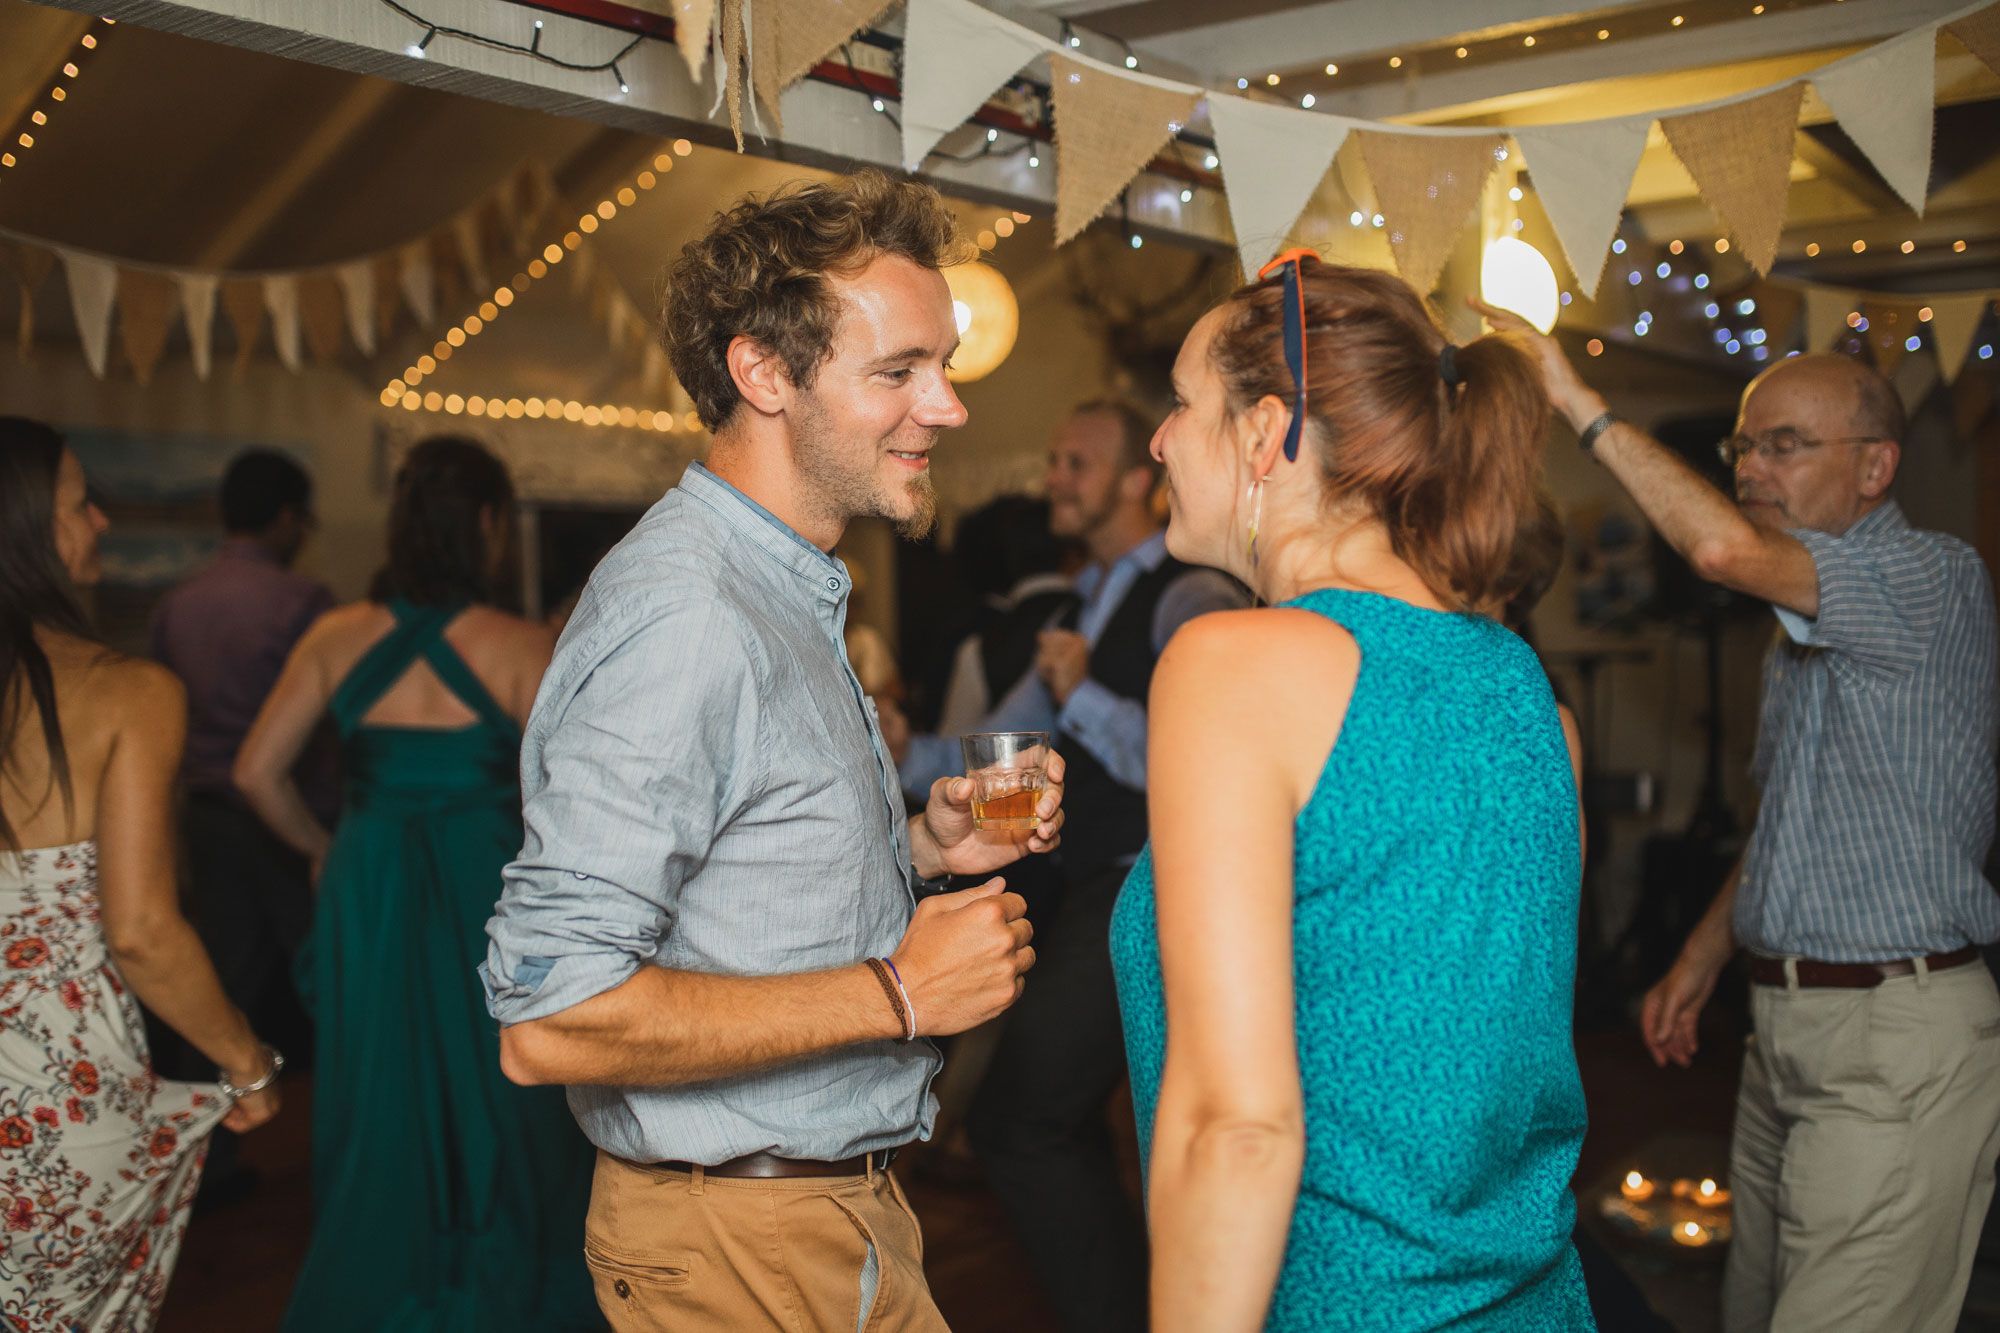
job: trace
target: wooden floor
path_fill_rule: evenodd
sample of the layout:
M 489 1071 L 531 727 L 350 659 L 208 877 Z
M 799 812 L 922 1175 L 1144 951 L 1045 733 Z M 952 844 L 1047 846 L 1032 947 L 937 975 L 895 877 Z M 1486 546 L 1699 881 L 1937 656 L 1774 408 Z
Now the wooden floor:
M 309 1082 L 303 1078 L 288 1081 L 286 1107 L 274 1124 L 244 1140 L 243 1156 L 264 1174 L 258 1193 L 192 1223 L 158 1333 L 262 1333 L 276 1328 L 309 1235 Z M 1577 1177 L 1580 1182 L 1596 1181 L 1663 1133 L 1707 1134 L 1726 1141 L 1738 1061 L 1733 1051 L 1707 1051 L 1693 1071 L 1656 1070 L 1630 1033 L 1584 1036 L 1578 1043 L 1592 1119 Z M 1055 1322 L 1024 1262 L 993 1195 L 981 1186 L 951 1187 L 924 1179 L 922 1173 L 902 1173 L 925 1229 L 928 1274 L 936 1300 L 956 1333 L 1054 1333 Z M 1710 1278 L 1681 1271 L 1649 1272 L 1639 1263 L 1636 1276 L 1664 1314 L 1691 1302 L 1695 1309 L 1675 1322 L 1687 1333 L 1714 1326 L 1700 1318 Z M 1128 1131 L 1120 1136 L 1131 1154 Z

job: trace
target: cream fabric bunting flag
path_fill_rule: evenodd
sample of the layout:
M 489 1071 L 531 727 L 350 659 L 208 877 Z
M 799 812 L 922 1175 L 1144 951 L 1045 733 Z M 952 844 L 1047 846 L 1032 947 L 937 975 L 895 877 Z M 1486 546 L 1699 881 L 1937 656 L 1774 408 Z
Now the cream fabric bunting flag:
M 1670 145 L 1708 203 L 1732 235 L 1747 260 L 1760 275 L 1768 275 L 1784 225 L 1794 138 L 1805 85 L 1795 82 L 1765 94 L 1710 110 L 1663 118 L 1659 121 Z
M 452 220 L 452 227 L 466 279 L 475 293 L 491 290 L 492 284 L 485 265 L 481 240 L 479 209 L 475 207 L 462 212 Z
M 1934 316 L 1931 322 L 1932 338 L 1940 371 L 1947 384 L 1954 382 L 1965 363 L 1991 298 L 1990 292 L 1930 298 Z
M 215 306 L 220 282 L 218 276 L 213 274 L 184 272 L 176 274 L 184 323 L 190 346 L 191 356 L 197 378 L 204 382 L 209 378 L 212 368 L 212 341 Z
M 1355 134 L 1374 187 L 1398 270 L 1420 295 L 1429 294 L 1505 145 L 1501 135 L 1417 135 L 1368 130 Z
M 170 276 L 150 271 L 127 270 L 120 274 L 118 303 L 121 343 L 139 385 L 147 385 L 164 349 L 178 300 L 176 284 Z
M 73 314 L 87 362 L 93 375 L 100 380 L 106 378 L 111 320 L 117 289 L 117 271 L 112 262 L 60 248 L 57 252 L 63 264 L 70 293 Z
M 420 327 L 427 327 L 434 323 L 436 316 L 436 297 L 433 265 L 429 239 L 425 238 L 405 245 L 399 252 L 399 276 L 401 292 L 407 305 L 417 316 Z
M 1054 43 L 967 0 L 909 0 L 905 25 L 901 116 L 903 165 L 914 172 L 940 140 L 975 114 L 993 92 L 1033 59 L 1054 48 Z
M 1948 25 L 1948 30 L 1962 42 L 1971 52 L 1996 73 L 2000 73 L 2000 4 L 1994 4 Z
M 1162 146 L 1185 126 L 1199 97 L 1193 89 L 1142 76 L 1116 74 L 1103 64 L 1058 53 L 1051 56 L 1054 129 L 1058 160 L 1056 244 L 1065 244 L 1097 218 Z
M 1920 217 L 1924 211 L 1932 158 L 1936 28 L 1925 27 L 1829 65 L 1810 76 L 1813 86 L 1835 115 L 1843 129 L 1895 191 Z
M 1819 353 L 1828 351 L 1849 327 L 1847 318 L 1855 311 L 1856 293 L 1843 289 L 1816 285 L 1805 288 L 1805 352 Z
M 283 365 L 295 373 L 302 369 L 303 364 L 298 285 L 296 279 L 289 275 L 268 275 L 262 280 L 266 311 L 271 318 L 274 346 Z
M 1584 297 L 1594 299 L 1631 183 L 1649 136 L 1651 116 L 1564 125 L 1516 128 L 1513 133 L 1530 173 L 1535 194 L 1548 217 Z
M 1220 94 L 1209 95 L 1209 113 L 1245 282 L 1254 279 L 1259 268 L 1283 247 L 1285 239 L 1332 164 L 1353 123 L 1340 117 Z
M 344 299 L 349 336 L 364 356 L 373 356 L 377 345 L 375 304 L 376 294 L 374 262 L 365 258 L 340 267 L 336 272 Z

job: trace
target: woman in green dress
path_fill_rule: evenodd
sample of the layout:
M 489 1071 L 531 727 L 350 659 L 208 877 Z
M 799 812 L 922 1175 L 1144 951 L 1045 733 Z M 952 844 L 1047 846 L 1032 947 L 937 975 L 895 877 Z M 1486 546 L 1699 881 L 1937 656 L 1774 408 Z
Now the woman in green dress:
M 315 922 L 300 971 L 318 1026 L 313 1115 L 314 1236 L 283 1325 L 285 1333 L 366 1329 L 376 1333 L 488 1333 L 495 1328 L 602 1329 L 580 1250 L 592 1158 L 558 1088 L 516 1088 L 499 1071 L 497 1030 L 486 1014 L 476 972 L 502 868 L 522 846 L 517 764 L 520 730 L 554 646 L 549 630 L 497 609 L 511 545 L 512 487 L 504 466 L 471 441 L 437 437 L 412 448 L 395 481 L 388 563 L 368 600 L 327 613 L 301 639 L 241 751 L 234 777 L 247 800 L 278 834 L 313 860 L 319 890 Z M 329 712 L 341 736 L 346 795 L 337 833 L 315 821 L 288 775 L 312 731 Z

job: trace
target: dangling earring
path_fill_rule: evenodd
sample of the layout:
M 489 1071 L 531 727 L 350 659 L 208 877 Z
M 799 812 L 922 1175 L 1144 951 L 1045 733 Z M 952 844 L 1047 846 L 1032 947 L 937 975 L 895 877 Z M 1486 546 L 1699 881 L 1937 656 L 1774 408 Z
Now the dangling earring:
M 1258 565 L 1257 535 L 1261 516 L 1262 490 L 1265 478 L 1259 477 L 1247 488 L 1246 499 L 1250 504 L 1251 512 L 1248 524 L 1247 554 L 1253 569 Z

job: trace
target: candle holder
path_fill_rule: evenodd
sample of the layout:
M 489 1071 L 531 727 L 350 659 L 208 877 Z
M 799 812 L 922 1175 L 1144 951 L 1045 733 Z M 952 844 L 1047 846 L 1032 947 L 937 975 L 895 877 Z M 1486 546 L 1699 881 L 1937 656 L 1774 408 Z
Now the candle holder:
M 1636 1203 L 1644 1202 L 1652 1198 L 1656 1191 L 1656 1184 L 1645 1177 L 1636 1169 L 1627 1173 L 1620 1184 L 1620 1193 L 1625 1200 Z

